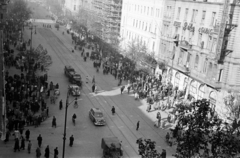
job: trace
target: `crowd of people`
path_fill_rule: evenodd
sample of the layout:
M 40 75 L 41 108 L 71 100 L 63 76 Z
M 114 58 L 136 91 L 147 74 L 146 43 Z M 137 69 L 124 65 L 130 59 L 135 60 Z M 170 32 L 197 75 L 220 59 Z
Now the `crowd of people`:
M 112 74 L 114 78 L 118 80 L 118 86 L 120 86 L 120 90 L 121 94 L 126 90 L 128 94 L 133 93 L 136 100 L 143 99 L 147 99 L 148 105 L 146 111 L 150 112 L 156 110 L 160 110 L 164 111 L 170 109 L 171 109 L 168 113 L 167 121 L 174 124 L 177 119 L 177 112 L 178 110 L 177 105 L 181 104 L 183 100 L 186 93 L 186 89 L 182 91 L 179 90 L 178 87 L 174 87 L 172 83 L 164 78 L 161 74 L 157 76 L 153 74 L 142 69 L 136 71 L 134 62 L 123 56 L 119 54 L 112 52 L 111 53 L 103 51 L 99 49 L 99 45 L 86 39 L 82 40 L 83 34 L 78 37 L 72 34 L 73 43 L 80 47 L 81 54 L 86 62 L 88 58 L 93 61 L 93 66 L 98 73 L 101 67 L 104 75 Z M 157 122 L 156 127 L 161 127 L 161 112 L 157 112 Z M 92 87 L 92 92 L 94 92 L 96 88 L 95 77 Z M 128 84 L 126 85 L 122 84 L 124 80 Z
M 30 139 L 30 130 L 25 128 L 31 126 L 38 127 L 45 119 L 49 117 L 49 109 L 47 105 L 47 99 L 50 98 L 52 102 L 50 103 L 55 103 L 55 95 L 55 89 L 59 88 L 59 84 L 53 85 L 53 82 L 48 83 L 48 78 L 47 74 L 41 73 L 37 75 L 37 69 L 42 70 L 39 63 L 37 63 L 32 59 L 26 59 L 24 53 L 21 51 L 26 51 L 27 47 L 31 42 L 19 41 L 9 37 L 9 39 L 4 42 L 4 59 L 4 63 L 6 68 L 4 76 L 5 78 L 5 97 L 7 122 L 6 125 L 7 130 L 4 142 L 7 143 L 12 136 L 14 140 L 14 152 L 18 151 L 25 150 L 25 145 L 29 154 L 31 153 L 32 143 Z M 37 138 L 38 146 L 36 150 L 36 156 L 39 157 L 41 156 L 41 145 L 42 139 L 41 135 Z M 50 156 L 49 146 L 47 146 L 45 150 L 44 156 L 47 158 Z M 19 71 L 12 75 L 8 70 L 13 67 Z M 53 117 L 52 126 L 56 128 L 56 119 L 57 118 Z M 57 157 L 58 153 L 57 146 L 54 150 L 54 157 Z M 73 135 L 70 139 L 70 146 L 74 145 L 73 144 Z M 47 25 L 43 27 L 46 27 L 51 28 Z M 16 49 L 20 51 L 15 52 Z

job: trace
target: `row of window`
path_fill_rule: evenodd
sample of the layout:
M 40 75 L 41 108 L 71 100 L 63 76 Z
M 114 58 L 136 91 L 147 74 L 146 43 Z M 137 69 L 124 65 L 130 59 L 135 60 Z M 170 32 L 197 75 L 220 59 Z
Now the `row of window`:
M 140 29 L 144 31 L 148 31 L 154 33 L 156 33 L 157 29 L 157 25 L 153 26 L 153 25 L 150 24 L 152 23 L 148 23 L 140 20 L 133 19 L 133 25 L 132 23 L 133 27 Z
M 178 10 L 176 20 L 181 20 L 186 21 L 190 20 L 188 19 L 189 17 L 189 8 L 185 8 L 184 16 L 183 19 L 180 19 L 182 12 L 181 13 L 182 8 L 180 7 L 178 7 Z M 191 19 L 190 22 L 194 23 L 198 21 L 198 10 L 196 9 L 192 9 Z M 211 17 L 209 25 L 211 26 L 214 26 L 216 22 L 216 12 L 212 12 L 211 15 L 208 16 L 212 16 Z M 203 10 L 202 13 L 200 21 L 201 26 L 202 25 L 204 25 L 207 14 L 206 10 Z
M 126 4 L 126 2 L 123 6 L 123 9 L 130 11 L 134 11 L 134 12 L 147 15 L 152 16 L 160 17 L 160 9 L 152 7 L 140 5 L 134 4 Z

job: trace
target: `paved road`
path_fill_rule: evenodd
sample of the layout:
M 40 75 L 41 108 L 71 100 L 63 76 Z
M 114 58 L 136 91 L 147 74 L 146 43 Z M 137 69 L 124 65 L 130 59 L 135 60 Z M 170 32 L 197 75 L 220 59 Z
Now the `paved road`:
M 97 74 L 91 61 L 84 62 L 79 51 L 75 51 L 75 53 L 71 53 L 71 49 L 73 48 L 70 35 L 62 35 L 63 28 L 58 31 L 55 29 L 42 28 L 42 24 L 38 24 L 37 31 L 37 35 L 33 35 L 33 46 L 35 47 L 40 43 L 47 49 L 53 60 L 53 64 L 50 69 L 49 74 L 49 81 L 53 81 L 54 84 L 59 83 L 61 93 L 58 102 L 61 98 L 65 104 L 66 99 L 67 87 L 69 83 L 63 72 L 64 65 L 72 65 L 82 76 L 84 82 L 81 99 L 83 100 L 78 101 L 79 106 L 76 110 L 72 105 L 68 109 L 67 134 L 67 138 L 68 138 L 73 134 L 75 138 L 74 146 L 72 148 L 68 147 L 68 139 L 67 139 L 66 150 L 66 158 L 93 157 L 102 157 L 101 138 L 109 136 L 117 136 L 123 143 L 124 157 L 139 157 L 137 150 L 136 138 L 137 139 L 141 137 L 145 138 L 149 138 L 156 141 L 159 152 L 163 148 L 167 149 L 168 157 L 174 153 L 174 149 L 168 147 L 164 140 L 166 131 L 162 129 L 158 129 L 153 126 L 156 119 L 156 112 L 146 113 L 146 107 L 147 105 L 145 101 L 134 101 L 133 96 L 125 93 L 121 96 L 119 87 L 116 86 L 118 82 L 112 75 L 103 75 L 101 70 Z M 43 122 L 40 127 L 36 128 L 29 127 L 32 132 L 31 137 L 33 144 L 33 150 L 35 151 L 37 143 L 36 139 L 38 134 L 41 133 L 43 137 L 43 142 L 42 153 L 47 144 L 49 145 L 52 153 L 54 147 L 58 146 L 60 153 L 60 158 L 62 151 L 62 140 L 64 120 L 64 110 L 58 110 L 58 104 L 52 105 L 48 103 L 50 110 L 50 118 Z M 88 117 L 88 112 L 91 107 L 97 107 L 101 109 L 106 117 L 107 125 L 103 127 L 98 127 L 94 126 Z M 21 151 L 19 154 L 13 153 L 12 149 L 13 145 L 13 139 L 6 145 L 0 144 L 0 150 L 5 152 L 0 152 L 0 157 L 13 157 L 24 158 L 33 157 L 33 155 L 28 155 L 25 151 Z M 99 92 L 98 94 L 91 94 L 91 84 L 85 82 L 88 75 L 90 79 L 94 74 Z M 57 120 L 57 129 L 51 127 L 51 116 L 56 116 Z M 77 114 L 76 126 L 72 126 L 71 117 L 73 113 Z M 115 106 L 116 110 L 116 115 L 112 116 L 111 111 L 111 106 Z M 139 131 L 136 131 L 136 123 L 139 119 L 140 123 L 140 127 Z M 27 40 L 30 36 L 30 31 L 25 29 Z M 75 99 L 71 97 L 70 100 Z

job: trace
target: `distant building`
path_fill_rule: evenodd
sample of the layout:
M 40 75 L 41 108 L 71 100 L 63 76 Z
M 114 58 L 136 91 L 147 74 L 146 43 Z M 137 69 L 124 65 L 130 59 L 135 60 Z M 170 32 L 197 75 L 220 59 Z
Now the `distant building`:
M 136 0 L 123 0 L 122 14 L 121 25 L 121 32 L 122 46 L 125 51 L 128 47 L 129 42 L 136 40 L 138 40 L 142 42 L 148 48 L 148 52 L 150 53 L 154 53 L 155 55 L 159 52 L 160 36 L 162 24 L 162 19 L 163 11 L 165 0 L 148 0 L 144 1 Z
M 234 92 L 239 92 L 240 90 L 240 38 L 240 5 L 232 4 L 233 0 L 227 5 L 227 12 L 224 11 L 224 5 L 228 0 L 196 0 L 192 1 L 174 0 L 167 0 L 165 4 L 164 16 L 163 17 L 160 48 L 158 56 L 160 60 L 166 63 L 169 67 L 163 73 L 163 77 L 166 81 L 170 81 L 174 86 L 179 88 L 179 90 L 186 90 L 186 98 L 200 99 L 205 98 L 209 99 L 212 105 L 216 106 L 216 110 L 223 115 L 226 113 L 226 107 L 224 102 L 224 98 Z M 230 35 L 222 41 L 220 36 L 221 26 L 225 26 L 224 22 L 228 24 L 226 26 L 232 29 Z M 230 21 L 229 14 L 233 14 L 232 23 L 239 26 L 230 25 Z M 227 43 L 226 48 L 223 44 L 224 40 Z M 226 50 L 222 51 L 219 51 L 221 48 Z M 225 33 L 230 30 L 226 29 Z
M 64 6 L 65 8 L 65 12 L 69 12 L 68 13 L 70 12 L 72 14 L 77 14 L 79 11 L 80 4 L 82 0 L 65 0 Z
M 99 14 L 99 23 L 101 24 L 102 28 L 103 29 L 99 30 L 100 37 L 107 42 L 113 44 L 118 43 L 118 42 L 120 35 L 121 14 L 122 10 L 122 0 L 93 0 L 92 4 L 94 8 L 92 9 Z

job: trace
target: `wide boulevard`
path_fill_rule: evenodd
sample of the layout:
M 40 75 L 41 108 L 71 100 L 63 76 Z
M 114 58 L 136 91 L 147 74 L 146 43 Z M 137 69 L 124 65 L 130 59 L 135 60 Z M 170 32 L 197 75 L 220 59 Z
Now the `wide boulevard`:
M 66 28 L 62 26 L 59 31 L 54 28 L 54 21 L 44 19 L 48 13 L 43 7 L 33 4 L 29 5 L 34 10 L 32 18 L 36 19 L 33 25 L 37 25 L 36 30 L 37 34 L 33 34 L 33 47 L 36 47 L 40 44 L 47 49 L 52 58 L 53 62 L 48 73 L 48 82 L 52 81 L 55 84 L 59 83 L 61 93 L 55 105 L 51 104 L 48 99 L 49 113 L 50 117 L 37 128 L 31 127 L 25 127 L 25 129 L 30 129 L 31 133 L 30 140 L 31 138 L 33 146 L 31 155 L 27 151 L 13 152 L 13 146 L 14 144 L 13 137 L 10 137 L 10 141 L 6 145 L 1 141 L 0 148 L 0 157 L 7 158 L 29 158 L 35 157 L 35 150 L 37 146 L 37 137 L 40 133 L 43 138 L 43 144 L 41 148 L 43 158 L 45 146 L 50 145 L 51 158 L 53 155 L 53 149 L 58 146 L 59 152 L 59 157 L 62 157 L 63 136 L 65 109 L 59 110 L 59 102 L 62 98 L 65 107 L 67 93 L 69 82 L 67 78 L 64 74 L 64 65 L 71 65 L 82 76 L 83 84 L 82 94 L 78 103 L 78 108 L 74 108 L 71 104 L 68 109 L 67 123 L 66 158 L 86 158 L 91 157 L 93 158 L 102 157 L 101 141 L 103 137 L 116 136 L 122 142 L 124 152 L 122 157 L 140 157 L 138 154 L 138 147 L 135 141 L 139 138 L 149 138 L 156 141 L 157 150 L 161 153 L 162 149 L 167 149 L 167 157 L 171 157 L 175 150 L 165 143 L 165 136 L 168 130 L 155 128 L 154 124 L 156 120 L 156 111 L 148 113 L 146 111 L 147 104 L 145 100 L 139 101 L 134 100 L 133 95 L 125 93 L 120 95 L 120 87 L 117 86 L 118 82 L 112 75 L 103 75 L 101 68 L 98 74 L 89 58 L 86 63 L 81 56 L 80 51 L 71 52 L 73 46 L 70 34 L 66 34 Z M 93 107 L 100 108 L 103 112 L 107 123 L 106 126 L 94 126 L 89 117 L 89 110 Z M 94 75 L 98 89 L 98 93 L 94 95 L 91 91 L 91 80 Z M 25 28 L 24 37 L 27 41 L 31 36 L 31 30 Z M 54 115 L 57 119 L 57 128 L 51 128 L 51 122 Z M 75 139 L 73 147 L 69 147 L 69 137 L 73 134 Z M 74 112 L 77 115 L 76 126 L 73 125 L 71 118 Z M 116 109 L 116 114 L 112 116 L 111 109 L 114 105 Z M 43 27 L 43 23 L 52 25 L 52 29 Z M 136 131 L 136 122 L 140 120 L 140 129 Z M 71 96 L 70 103 L 75 98 Z M 87 84 L 87 75 L 90 81 Z M 65 34 L 61 34 L 64 30 Z M 165 118 L 164 114 L 161 115 Z

